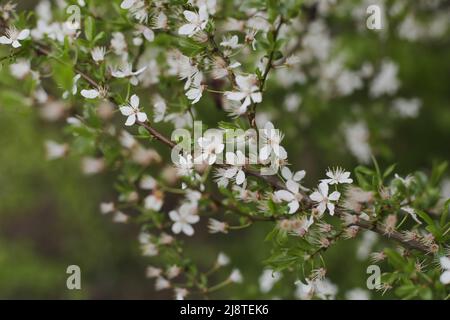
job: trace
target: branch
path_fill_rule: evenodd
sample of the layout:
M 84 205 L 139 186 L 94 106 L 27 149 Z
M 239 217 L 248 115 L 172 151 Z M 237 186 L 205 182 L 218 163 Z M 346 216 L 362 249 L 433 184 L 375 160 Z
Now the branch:
M 428 247 L 417 241 L 409 240 L 411 241 L 406 240 L 401 233 L 394 231 L 388 235 L 382 227 L 377 223 L 374 224 L 368 221 L 359 220 L 353 224 L 364 229 L 370 230 L 388 238 L 392 238 L 407 248 L 414 249 L 425 253 L 429 252 Z M 276 176 L 270 176 L 262 175 L 254 170 L 245 168 L 244 170 L 247 174 L 264 181 L 275 189 L 284 189 L 285 187 L 283 182 Z M 147 122 L 136 122 L 149 132 L 152 137 L 171 148 L 177 145 L 157 130 L 151 126 L 150 122 L 146 121 Z M 86 81 L 96 88 L 102 87 L 93 79 L 75 67 L 75 71 L 81 75 Z M 310 198 L 303 192 L 303 201 L 304 206 L 303 210 L 311 210 L 314 208 L 314 204 Z M 284 216 L 276 217 L 263 217 L 259 218 L 251 217 L 250 219 L 261 221 L 272 221 L 287 218 Z M 51 53 L 39 45 L 34 48 L 39 54 L 51 57 Z M 340 208 L 336 208 L 335 214 L 341 218 L 346 212 Z M 116 100 L 112 97 L 108 97 L 108 100 L 115 105 L 118 106 Z M 214 202 L 218 203 L 217 198 Z M 351 214 L 356 215 L 353 211 Z M 280 21 L 279 28 L 281 23 Z

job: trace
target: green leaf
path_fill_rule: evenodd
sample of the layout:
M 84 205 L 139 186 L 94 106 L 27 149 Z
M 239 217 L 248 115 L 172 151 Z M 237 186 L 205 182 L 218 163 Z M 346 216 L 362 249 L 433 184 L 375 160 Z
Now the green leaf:
M 84 22 L 84 32 L 86 39 L 90 42 L 92 41 L 94 33 L 94 22 L 93 18 L 89 16 L 89 17 L 86 18 Z

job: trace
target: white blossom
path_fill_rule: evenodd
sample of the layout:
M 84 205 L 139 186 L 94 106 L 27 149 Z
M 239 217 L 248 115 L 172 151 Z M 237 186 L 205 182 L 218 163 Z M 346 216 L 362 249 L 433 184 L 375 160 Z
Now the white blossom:
M 228 265 L 230 263 L 230 259 L 225 253 L 221 252 L 220 252 L 217 258 L 216 264 L 221 267 Z
M 328 169 L 326 173 L 326 176 L 330 178 L 326 179 L 322 179 L 321 181 L 326 183 L 330 185 L 339 184 L 349 184 L 353 183 L 353 181 L 350 177 L 350 173 L 339 167 L 338 167 L 334 169 Z
M 450 258 L 445 256 L 443 256 L 439 259 L 441 267 L 444 271 L 441 275 L 440 278 L 441 283 L 442 283 L 445 285 L 450 284 Z
M 287 180 L 286 185 L 287 190 L 277 190 L 274 194 L 277 199 L 280 200 L 288 202 L 289 212 L 289 214 L 292 214 L 298 211 L 299 205 L 303 198 L 303 196 L 300 191 L 300 185 L 296 182 L 292 180 Z
M 240 270 L 235 268 L 236 269 L 233 269 L 231 274 L 230 275 L 228 279 L 232 282 L 235 283 L 241 283 L 243 280 L 242 274 L 241 274 Z
M 177 211 L 173 210 L 169 212 L 169 216 L 174 223 L 172 226 L 172 232 L 178 235 L 181 231 L 188 236 L 192 236 L 194 234 L 194 230 L 191 225 L 196 223 L 200 220 L 198 215 L 196 214 L 195 209 L 189 204 L 183 204 Z
M 63 157 L 67 154 L 68 150 L 68 145 L 64 143 L 65 144 L 60 144 L 54 141 L 49 140 L 45 141 L 46 156 L 48 160 L 52 160 L 57 159 Z
M 236 78 L 236 83 L 238 87 L 239 91 L 229 91 L 225 93 L 225 97 L 230 100 L 235 101 L 240 101 L 244 100 L 241 105 L 239 109 L 243 114 L 246 111 L 248 106 L 252 103 L 260 103 L 262 100 L 262 95 L 260 91 L 258 86 L 256 85 L 257 81 L 255 75 L 251 75 L 245 76 L 238 75 Z
M 268 159 L 272 152 L 280 159 L 287 159 L 287 153 L 285 149 L 280 144 L 283 138 L 283 134 L 279 130 L 274 128 L 273 124 L 271 122 L 267 122 L 264 127 L 262 131 L 262 137 L 264 140 L 264 146 L 258 151 L 260 152 L 259 156 L 260 160 L 264 161 Z
M 91 50 L 91 54 L 92 58 L 96 63 L 100 62 L 104 60 L 104 57 L 106 53 L 106 48 L 104 47 L 97 47 L 99 46 L 95 47 Z
M 208 14 L 206 6 L 200 6 L 198 13 L 186 10 L 183 12 L 184 16 L 188 23 L 183 25 L 177 30 L 180 35 L 186 35 L 191 37 L 197 32 L 205 29 L 208 21 Z
M 239 150 L 238 149 L 236 153 L 231 152 L 227 152 L 225 156 L 226 156 L 226 163 L 230 165 L 231 165 L 231 167 L 225 170 L 224 175 L 227 179 L 231 179 L 234 177 L 237 185 L 241 185 L 245 181 L 246 177 L 243 168 L 245 166 L 246 160 L 245 155 Z
M 228 233 L 227 227 L 228 229 L 228 224 L 225 222 L 220 221 L 212 218 L 211 217 L 208 221 L 208 228 L 210 233 L 224 233 L 224 234 Z
M 314 192 L 310 195 L 311 200 L 318 203 L 317 209 L 321 215 L 328 209 L 330 215 L 334 215 L 335 206 L 334 202 L 338 201 L 340 197 L 340 194 L 337 190 L 328 195 L 329 187 L 327 183 L 321 182 L 318 187 L 318 190 Z
M 5 44 L 10 45 L 14 48 L 22 47 L 19 41 L 20 41 L 24 40 L 28 38 L 30 34 L 30 30 L 29 29 L 25 29 L 20 31 L 18 30 L 13 26 L 9 27 L 11 28 L 6 29 L 5 34 L 5 35 L 0 37 L 0 44 Z
M 147 117 L 146 113 L 140 111 L 139 108 L 139 98 L 137 95 L 133 95 L 130 99 L 130 103 L 128 105 L 120 107 L 120 112 L 125 116 L 127 116 L 127 119 L 125 123 L 126 126 L 130 126 L 134 125 L 136 121 L 143 122 L 147 121 Z
M 273 288 L 274 284 L 280 280 L 281 278 L 281 273 L 274 271 L 270 269 L 265 269 L 267 270 L 264 270 L 259 279 L 259 287 L 261 292 L 264 293 L 268 293 Z
M 205 162 L 211 165 L 215 163 L 217 159 L 217 155 L 221 153 L 224 149 L 224 145 L 221 140 L 215 136 L 210 137 L 200 137 L 198 140 L 198 144 L 201 149 L 201 154 L 195 159 L 196 163 L 199 162 Z

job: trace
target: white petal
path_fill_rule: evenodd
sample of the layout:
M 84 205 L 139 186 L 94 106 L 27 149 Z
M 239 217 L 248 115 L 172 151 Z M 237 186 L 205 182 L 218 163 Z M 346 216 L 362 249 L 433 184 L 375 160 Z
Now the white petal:
M 287 189 L 293 193 L 293 194 L 297 194 L 299 191 L 299 184 L 295 182 L 292 180 L 288 180 L 286 183 L 286 185 Z
M 236 167 L 234 167 L 232 168 L 226 169 L 225 173 L 224 171 L 224 176 L 229 179 L 230 179 L 235 176 L 238 170 Z
M 322 214 L 324 213 L 326 209 L 326 205 L 325 202 L 320 202 L 318 206 L 317 205 L 317 209 L 321 215 Z
M 173 210 L 169 212 L 169 216 L 172 221 L 176 222 L 180 220 L 180 216 L 177 211 Z
M 266 145 L 260 149 L 260 159 L 263 161 L 267 160 L 269 157 L 272 150 L 271 146 L 270 145 Z
M 295 198 L 293 194 L 285 190 L 279 190 L 275 192 L 275 196 L 279 199 L 288 202 L 293 201 Z
M 131 96 L 130 101 L 130 105 L 135 108 L 137 109 L 139 106 L 139 97 L 135 94 Z
M 81 90 L 80 94 L 84 97 L 88 99 L 94 99 L 98 97 L 99 96 L 99 92 L 97 90 L 93 89 L 88 90 L 84 89 L 82 90 Z
M 1 36 L 0 39 L 0 44 L 11 44 L 12 42 L 13 41 L 5 36 Z
M 236 101 L 240 101 L 246 97 L 246 94 L 242 92 L 226 92 L 225 95 L 226 98 L 230 100 Z
M 291 180 L 292 178 L 292 174 L 291 170 L 287 167 L 283 167 L 281 171 L 282 176 L 287 180 Z
M 302 180 L 305 177 L 306 173 L 304 170 L 303 170 L 296 172 L 294 175 L 293 180 L 298 182 Z
M 133 114 L 129 116 L 128 117 L 125 123 L 126 126 L 131 126 L 135 124 L 136 120 L 136 115 Z
M 262 96 L 260 92 L 256 92 L 258 93 L 252 93 L 251 95 L 251 99 L 256 103 L 260 103 L 262 100 Z
M 185 10 L 183 13 L 187 21 L 191 22 L 197 19 L 197 15 L 196 13 L 191 11 Z
M 441 284 L 442 283 L 446 285 L 450 283 L 450 271 L 445 271 L 440 277 Z
M 288 206 L 290 210 L 289 209 L 289 214 L 293 214 L 294 213 L 298 210 L 299 206 L 299 202 L 297 201 L 293 201 L 289 203 Z
M 328 198 L 330 199 L 328 200 L 335 201 L 339 200 L 340 196 L 340 193 L 338 191 L 334 191 L 334 192 L 330 194 Z
M 245 180 L 245 175 L 244 171 L 240 170 L 237 175 L 236 178 L 236 184 L 241 185 Z
M 318 187 L 319 191 L 322 195 L 326 197 L 328 194 L 329 189 L 328 184 L 321 182 L 323 183 L 320 183 Z
M 188 223 L 193 224 L 197 223 L 200 219 L 200 217 L 196 214 L 191 214 L 187 216 L 186 215 L 185 219 Z
M 334 216 L 332 215 L 334 215 L 335 206 L 334 204 L 329 202 L 327 205 L 330 215 Z
M 21 43 L 20 45 L 19 41 L 16 40 L 12 42 L 12 46 L 15 48 L 21 47 Z
M 323 195 L 317 191 L 314 192 L 309 196 L 311 200 L 315 201 L 316 202 L 321 202 L 323 199 Z
M 27 38 L 28 38 L 29 34 L 30 34 L 30 30 L 29 29 L 25 29 L 21 31 L 17 37 L 18 40 L 23 40 Z
M 194 234 L 194 230 L 193 227 L 189 224 L 184 224 L 183 223 L 182 228 L 183 233 L 187 235 L 188 236 L 192 236 Z
M 191 24 L 185 24 L 178 29 L 178 33 L 181 35 L 191 35 L 194 31 L 196 27 L 195 25 Z
M 125 116 L 129 116 L 133 114 L 134 114 L 134 109 L 129 106 L 122 106 L 121 108 L 120 106 L 120 112 L 123 113 L 121 114 Z
M 137 114 L 137 118 L 139 122 L 145 122 L 147 120 L 147 116 L 146 113 L 142 112 L 138 112 Z
M 172 226 L 172 232 L 176 234 L 179 234 L 180 233 L 183 226 L 180 222 L 175 222 Z
M 123 9 L 130 9 L 133 5 L 136 0 L 126 0 L 122 1 L 122 2 L 120 6 Z
M 440 258 L 440 263 L 442 267 L 443 268 L 449 270 L 450 270 L 450 258 L 449 258 L 445 256 L 441 257 Z

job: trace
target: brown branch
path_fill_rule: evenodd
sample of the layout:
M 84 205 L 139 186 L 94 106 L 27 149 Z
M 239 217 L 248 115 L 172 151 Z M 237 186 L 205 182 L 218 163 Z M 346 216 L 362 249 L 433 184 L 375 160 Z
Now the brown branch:
M 404 238 L 402 234 L 396 231 L 386 234 L 385 230 L 377 223 L 371 223 L 371 222 L 358 219 L 354 224 L 364 229 L 370 230 L 388 238 L 392 238 L 404 246 L 413 249 L 427 253 L 429 252 L 428 247 L 417 241 L 411 240 L 409 241 Z M 284 189 L 284 183 L 276 176 L 272 176 L 262 175 L 256 171 L 251 169 L 245 169 L 246 173 L 259 179 L 264 181 L 275 189 Z M 138 124 L 146 129 L 152 137 L 171 148 L 177 145 L 166 137 L 156 129 L 152 127 L 148 121 L 144 123 L 138 121 Z M 86 81 L 96 88 L 102 87 L 97 82 L 77 68 L 75 68 L 76 72 L 80 74 Z M 314 204 L 306 194 L 303 194 L 303 201 L 304 206 L 303 210 L 313 210 Z M 272 221 L 287 218 L 284 216 L 276 217 L 263 217 L 259 218 L 251 217 L 252 220 L 267 221 Z M 47 50 L 38 45 L 34 47 L 37 53 L 51 57 L 51 53 Z M 336 215 L 340 217 L 347 213 L 338 207 L 336 210 Z M 116 100 L 112 97 L 108 97 L 109 101 L 117 106 Z M 212 201 L 217 202 L 217 199 Z

